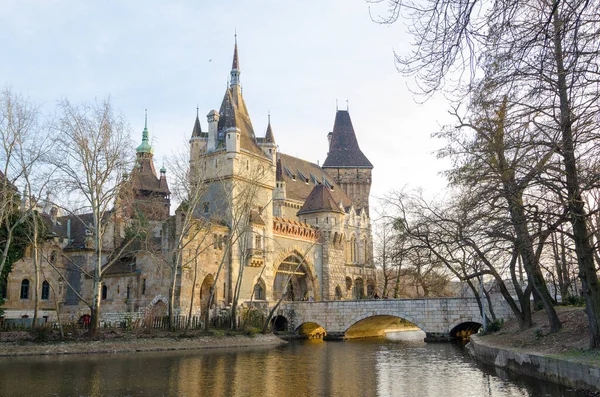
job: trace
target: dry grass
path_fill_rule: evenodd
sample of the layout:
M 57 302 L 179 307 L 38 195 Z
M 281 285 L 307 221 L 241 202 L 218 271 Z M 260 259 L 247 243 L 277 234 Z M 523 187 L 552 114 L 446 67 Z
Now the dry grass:
M 587 316 L 583 307 L 560 306 L 555 308 L 562 323 L 561 331 L 549 335 L 548 319 L 544 311 L 533 312 L 533 327 L 526 330 L 519 330 L 518 322 L 514 320 L 507 322 L 499 332 L 481 337 L 485 342 L 496 346 L 514 349 L 529 353 L 554 356 L 570 360 L 586 362 L 600 366 L 600 350 L 589 350 L 589 336 Z

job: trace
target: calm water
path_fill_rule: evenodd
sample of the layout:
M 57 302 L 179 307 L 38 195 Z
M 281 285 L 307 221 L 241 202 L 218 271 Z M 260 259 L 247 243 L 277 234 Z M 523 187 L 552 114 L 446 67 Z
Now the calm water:
M 248 349 L 233 351 L 172 352 L 82 356 L 42 357 L 0 359 L 0 396 L 259 396 L 440 396 L 444 397 L 525 396 L 582 396 L 568 389 L 526 378 L 509 377 L 502 371 L 479 365 L 469 358 L 462 347 L 454 344 L 426 344 L 419 341 L 363 340 L 346 342 L 328 342 L 314 341 L 296 342 L 277 348 Z

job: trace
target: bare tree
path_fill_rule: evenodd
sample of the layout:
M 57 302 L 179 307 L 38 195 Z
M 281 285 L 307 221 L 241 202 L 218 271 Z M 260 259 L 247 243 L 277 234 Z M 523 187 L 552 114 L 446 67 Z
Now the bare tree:
M 490 78 L 495 82 L 495 90 L 515 95 L 516 101 L 538 112 L 534 122 L 549 133 L 555 132 L 554 142 L 562 159 L 562 180 L 554 186 L 565 191 L 567 198 L 565 202 L 577 255 L 580 279 L 583 287 L 591 337 L 590 347 L 600 347 L 600 285 L 594 259 L 594 247 L 590 244 L 589 213 L 582 198 L 591 180 L 586 177 L 587 156 L 595 145 L 594 139 L 600 105 L 600 74 L 597 67 L 600 55 L 600 3 L 585 0 L 565 1 L 509 1 L 489 0 L 484 2 L 473 0 L 387 0 L 387 16 L 379 21 L 392 24 L 401 14 L 411 19 L 411 33 L 415 39 L 415 45 L 410 55 L 399 55 L 397 59 L 400 70 L 417 78 L 421 92 L 429 94 L 441 88 L 463 88 L 470 92 L 477 87 L 471 84 L 482 63 L 493 68 Z M 457 84 L 445 85 L 449 81 Z
M 39 157 L 27 155 L 30 146 L 34 144 L 36 139 L 41 138 L 37 135 L 38 115 L 38 109 L 25 98 L 15 93 L 10 88 L 4 88 L 0 94 L 0 139 L 1 143 L 0 162 L 2 166 L 0 177 L 0 223 L 3 230 L 2 237 L 2 250 L 0 260 L 0 275 L 3 275 L 6 266 L 17 259 L 14 255 L 10 255 L 14 240 L 16 230 L 23 225 L 23 221 L 32 214 L 21 210 L 21 197 L 18 193 L 18 186 L 23 184 L 22 182 L 24 175 L 32 175 L 36 168 Z M 19 243 L 23 247 L 23 240 Z
M 125 122 L 121 116 L 115 114 L 109 100 L 78 105 L 74 105 L 65 99 L 59 103 L 60 116 L 55 126 L 58 139 L 58 147 L 53 162 L 59 170 L 60 182 L 71 195 L 70 199 L 76 199 L 82 206 L 68 209 L 75 217 L 85 211 L 91 212 L 92 223 L 88 225 L 93 241 L 93 257 L 89 272 L 93 283 L 92 291 L 90 336 L 96 338 L 99 322 L 103 276 L 133 241 L 138 232 L 134 231 L 123 243 L 117 246 L 117 239 L 112 240 L 107 232 L 114 219 L 112 215 L 115 202 L 126 182 L 124 176 L 132 168 L 131 145 Z

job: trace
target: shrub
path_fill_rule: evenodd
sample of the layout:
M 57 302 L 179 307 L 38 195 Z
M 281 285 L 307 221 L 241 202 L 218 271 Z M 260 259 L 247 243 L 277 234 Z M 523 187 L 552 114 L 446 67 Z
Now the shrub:
M 584 306 L 586 305 L 584 297 L 579 295 L 569 295 L 563 302 L 564 305 L 585 307 Z
M 256 327 L 249 327 L 245 330 L 245 334 L 248 336 L 253 337 L 257 334 L 261 332 L 261 329 Z
M 51 332 L 49 327 L 42 326 L 44 327 L 40 327 L 34 328 L 32 332 L 34 341 L 39 342 L 45 342 L 49 341 Z
M 542 330 L 543 329 L 537 328 L 533 331 L 534 336 L 536 339 L 540 339 L 544 337 L 545 336 Z
M 504 320 L 502 319 L 497 319 L 487 324 L 487 333 L 494 333 L 499 331 L 503 328 L 504 324 Z

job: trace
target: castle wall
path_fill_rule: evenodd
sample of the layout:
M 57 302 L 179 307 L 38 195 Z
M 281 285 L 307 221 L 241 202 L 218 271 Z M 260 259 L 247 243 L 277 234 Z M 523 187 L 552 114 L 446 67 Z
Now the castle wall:
M 326 170 L 332 177 L 337 184 L 339 184 L 346 194 L 353 202 L 354 207 L 358 210 L 364 208 L 368 214 L 369 210 L 369 197 L 372 180 L 372 170 L 367 168 L 328 168 Z

